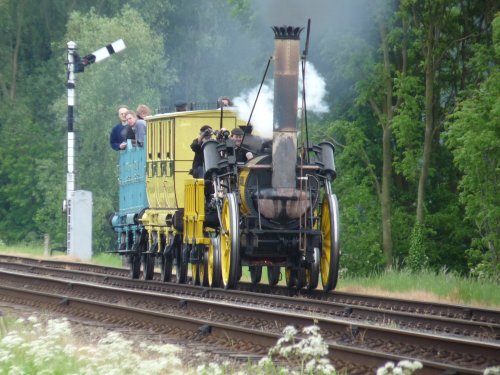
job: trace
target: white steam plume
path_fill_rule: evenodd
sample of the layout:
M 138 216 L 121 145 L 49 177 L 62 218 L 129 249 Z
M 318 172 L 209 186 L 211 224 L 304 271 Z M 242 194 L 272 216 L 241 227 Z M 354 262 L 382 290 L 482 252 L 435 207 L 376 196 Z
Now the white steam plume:
M 273 107 L 274 97 L 273 80 L 270 80 L 263 85 L 253 113 L 250 121 L 254 128 L 254 133 L 266 138 L 272 138 Z M 311 63 L 306 62 L 306 72 L 305 77 L 307 110 L 318 114 L 325 113 L 330 110 L 324 100 L 326 95 L 326 83 Z M 235 98 L 233 102 L 238 112 L 239 117 L 243 120 L 248 120 L 256 98 L 259 87 L 257 86 Z M 302 75 L 299 73 L 299 80 L 298 115 L 301 116 L 302 98 Z

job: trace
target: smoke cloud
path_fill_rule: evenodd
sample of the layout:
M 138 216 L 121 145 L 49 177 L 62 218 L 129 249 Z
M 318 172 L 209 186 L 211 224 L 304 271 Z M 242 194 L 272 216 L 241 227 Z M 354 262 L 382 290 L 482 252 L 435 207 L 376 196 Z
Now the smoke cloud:
M 250 121 L 254 128 L 254 133 L 266 138 L 272 138 L 272 134 L 274 93 L 274 84 L 273 80 L 268 80 L 262 87 L 259 97 L 257 98 L 259 87 L 255 87 L 237 96 L 233 101 L 240 118 L 248 121 L 255 102 L 255 108 L 252 114 Z M 318 114 L 326 113 L 330 110 L 325 102 L 326 93 L 326 84 L 324 79 L 310 62 L 306 62 L 305 74 L 306 100 L 306 106 L 308 113 L 312 112 Z M 300 118 L 302 111 L 302 98 L 303 94 L 302 85 L 302 76 L 299 74 L 299 96 L 297 99 L 299 104 L 298 113 Z

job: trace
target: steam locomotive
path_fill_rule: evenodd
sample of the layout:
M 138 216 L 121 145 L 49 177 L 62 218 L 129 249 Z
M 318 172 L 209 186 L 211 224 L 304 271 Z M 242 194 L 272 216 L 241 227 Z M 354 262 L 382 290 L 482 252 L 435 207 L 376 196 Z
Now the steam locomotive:
M 156 262 L 160 263 L 162 281 L 174 281 L 185 284 L 191 275 L 192 284 L 216 287 L 234 288 L 241 277 L 243 267 L 248 267 L 252 284 L 261 282 L 263 266 L 267 269 L 268 284 L 273 286 L 280 281 L 282 267 L 288 288 L 317 288 L 320 277 L 324 291 L 335 290 L 338 278 L 340 252 L 338 200 L 330 187 L 336 176 L 333 145 L 328 142 L 298 145 L 298 86 L 300 59 L 300 35 L 302 27 L 272 27 L 275 35 L 273 138 L 267 140 L 254 133 L 251 126 L 239 118 L 234 109 L 225 107 L 209 110 L 192 110 L 154 115 L 147 118 L 147 140 L 144 148 L 136 147 L 129 143 L 120 156 L 120 210 L 112 217 L 112 225 L 117 234 L 117 253 L 127 257 L 131 277 L 148 280 L 153 277 Z M 189 173 L 193 156 L 189 146 L 203 125 L 221 129 L 241 128 L 244 132 L 243 148 L 249 148 L 257 156 L 245 163 L 240 163 L 236 156 L 238 147 L 231 138 L 221 132 L 219 139 L 209 140 L 203 143 L 204 165 L 204 178 L 193 178 Z

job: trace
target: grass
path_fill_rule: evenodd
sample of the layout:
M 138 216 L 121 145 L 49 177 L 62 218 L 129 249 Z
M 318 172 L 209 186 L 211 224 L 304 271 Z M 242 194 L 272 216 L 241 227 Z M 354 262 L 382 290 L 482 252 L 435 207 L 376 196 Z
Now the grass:
M 391 270 L 383 273 L 365 277 L 346 277 L 340 279 L 336 290 L 348 292 L 370 294 L 425 301 L 473 305 L 494 308 L 500 308 L 500 289 L 498 283 L 485 280 L 478 280 L 473 278 L 461 277 L 449 272 L 443 271 L 437 273 L 427 270 L 415 274 L 405 270 Z M 29 256 L 44 256 L 44 251 L 42 247 L 21 245 L 11 246 L 0 244 L 0 253 L 6 253 Z M 120 256 L 113 254 L 101 253 L 91 259 L 92 263 L 117 267 L 122 267 L 122 260 Z M 250 275 L 247 267 L 243 267 L 242 281 L 250 281 Z M 267 283 L 267 274 L 266 267 L 263 267 L 261 283 Z M 57 252 L 51 257 L 68 259 L 63 253 Z M 284 272 L 282 268 L 282 276 L 280 284 L 284 286 Z
M 461 277 L 449 272 L 442 271 L 438 273 L 428 270 L 424 270 L 418 273 L 413 273 L 406 270 L 393 270 L 368 277 L 349 277 L 340 280 L 338 290 L 371 294 L 382 295 L 433 302 L 439 302 L 480 306 L 496 308 L 500 308 L 500 289 L 498 284 L 492 281 L 480 280 L 468 277 Z
M 0 244 L 0 253 L 23 256 L 46 257 L 43 247 L 38 246 L 22 245 L 4 245 Z M 90 262 L 92 263 L 114 267 L 122 267 L 122 261 L 121 257 L 115 254 L 105 253 L 100 253 L 95 256 L 93 256 Z M 56 251 L 49 257 L 56 259 L 61 258 L 68 259 L 64 252 Z

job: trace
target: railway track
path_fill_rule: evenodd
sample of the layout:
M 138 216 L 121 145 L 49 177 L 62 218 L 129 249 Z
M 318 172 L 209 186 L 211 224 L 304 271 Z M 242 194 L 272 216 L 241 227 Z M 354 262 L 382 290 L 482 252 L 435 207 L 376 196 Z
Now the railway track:
M 306 291 L 291 298 L 287 296 L 288 289 L 281 287 L 272 288 L 261 286 L 256 287 L 258 293 L 246 292 L 251 289 L 249 284 L 241 283 L 238 291 L 197 287 L 181 284 L 164 283 L 152 281 L 145 283 L 139 280 L 127 279 L 127 270 L 86 264 L 52 261 L 39 261 L 27 258 L 13 257 L 6 263 L 4 267 L 16 267 L 21 271 L 97 282 L 121 288 L 130 288 L 174 294 L 181 296 L 192 296 L 257 306 L 266 306 L 273 309 L 295 311 L 316 316 L 339 318 L 354 322 L 387 326 L 427 333 L 476 339 L 485 341 L 500 342 L 500 311 L 492 309 L 480 309 L 466 306 L 417 302 L 397 299 L 348 294 L 336 292 L 329 294 Z M 7 260 L 0 257 L 0 265 Z
M 467 323 L 473 323 L 470 327 L 481 327 L 489 334 L 477 335 L 426 333 L 398 327 L 393 319 L 376 325 L 373 321 L 359 322 L 349 317 L 350 313 L 342 306 L 344 318 L 339 320 L 333 312 L 337 308 L 330 302 L 300 297 L 290 298 L 284 296 L 201 288 L 188 285 L 168 284 L 126 279 L 122 276 L 109 276 L 125 270 L 106 267 L 89 266 L 93 272 L 85 271 L 88 265 L 63 262 L 46 262 L 23 258 L 1 259 L 5 261 L 0 266 L 11 271 L 3 271 L 0 276 L 3 284 L 2 298 L 17 298 L 18 303 L 31 299 L 26 296 L 30 293 L 36 294 L 35 300 L 51 301 L 48 305 L 62 313 L 84 310 L 91 315 L 93 310 L 99 311 L 95 319 L 113 321 L 116 317 L 131 314 L 132 318 L 126 318 L 118 324 L 126 324 L 128 319 L 135 325 L 153 324 L 155 333 L 187 326 L 181 330 L 185 338 L 196 340 L 202 345 L 223 345 L 218 340 L 223 337 L 233 343 L 232 347 L 223 349 L 243 357 L 263 355 L 269 347 L 275 344 L 285 326 L 292 324 L 298 328 L 314 324 L 318 325 L 324 338 L 329 345 L 332 361 L 338 369 L 345 368 L 350 373 L 367 373 L 389 360 L 396 361 L 405 358 L 417 359 L 425 365 L 425 373 L 441 373 L 446 370 L 455 373 L 481 373 L 485 367 L 499 365 L 500 353 L 498 343 L 496 320 L 500 312 L 493 310 L 477 311 L 474 316 L 489 316 L 486 324 L 471 320 L 452 318 L 465 331 L 474 329 L 464 328 Z M 446 327 L 447 321 L 442 317 L 436 317 L 442 326 Z M 367 309 L 358 307 L 352 311 Z M 159 318 L 163 323 L 155 325 Z M 314 308 L 307 308 L 313 302 Z M 19 295 L 24 295 L 19 302 Z

